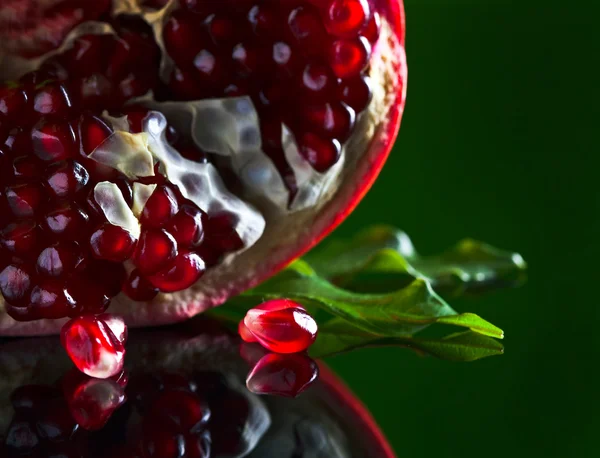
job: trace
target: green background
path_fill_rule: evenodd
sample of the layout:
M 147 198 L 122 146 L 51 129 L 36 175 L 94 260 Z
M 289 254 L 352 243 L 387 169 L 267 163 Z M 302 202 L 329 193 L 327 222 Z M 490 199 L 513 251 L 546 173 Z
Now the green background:
M 599 31 L 600 3 L 532 1 L 439 1 L 411 0 L 407 2 L 408 101 L 399 140 L 377 184 L 337 234 L 347 236 L 372 223 L 390 223 L 407 231 L 421 253 L 435 253 L 467 235 L 523 254 L 529 265 L 529 281 L 524 288 L 500 292 L 475 300 L 450 301 L 458 311 L 474 311 L 505 330 L 505 355 L 471 363 L 460 364 L 419 357 L 403 349 L 364 350 L 328 360 L 372 411 L 400 457 L 600 457 L 599 433 L 600 419 L 597 376 L 599 304 L 594 292 L 599 280 L 597 238 L 600 232 L 598 180 L 598 147 L 600 42 Z

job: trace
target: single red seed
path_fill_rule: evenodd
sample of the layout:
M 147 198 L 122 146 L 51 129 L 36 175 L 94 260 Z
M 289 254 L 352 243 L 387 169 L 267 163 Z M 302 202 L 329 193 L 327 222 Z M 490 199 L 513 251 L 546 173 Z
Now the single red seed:
M 64 86 L 57 83 L 50 83 L 45 85 L 35 93 L 33 100 L 33 110 L 38 114 L 44 115 L 63 116 L 67 115 L 72 106 L 71 100 Z
M 48 162 L 56 162 L 65 160 L 77 154 L 75 133 L 70 124 L 65 121 L 59 121 L 42 118 L 33 128 L 31 134 L 32 138 L 33 152 L 42 160 Z
M 178 209 L 177 198 L 171 189 L 166 186 L 159 186 L 152 194 L 146 204 L 142 212 L 140 219 L 141 223 L 144 228 L 158 228 L 162 227 L 177 213 Z
M 305 67 L 302 73 L 300 87 L 302 93 L 302 97 L 306 97 L 310 101 L 320 101 L 329 99 L 335 87 L 336 82 L 335 77 L 328 66 L 318 63 L 308 63 Z
M 364 71 L 368 64 L 371 51 L 371 46 L 366 38 L 361 37 L 354 39 L 338 39 L 331 43 L 328 54 L 331 67 L 336 76 L 343 79 L 358 76 Z
M 238 332 L 243 341 L 249 343 L 258 342 L 257 338 L 253 335 L 247 327 L 244 322 L 244 320 L 241 320 L 238 325 Z
M 323 103 L 325 104 L 311 105 L 306 106 L 303 111 L 303 127 L 325 138 L 338 139 L 341 143 L 348 139 L 354 127 L 356 116 L 353 109 L 341 103 Z
M 8 265 L 0 274 L 0 290 L 6 301 L 13 305 L 26 305 L 25 301 L 28 297 L 34 281 L 33 277 L 25 266 L 17 265 Z
M 26 114 L 28 99 L 27 92 L 21 88 L 14 88 L 3 86 L 5 87 L 0 87 L 0 113 L 7 119 L 18 120 Z
M 24 179 L 25 180 L 35 180 L 39 178 L 40 172 L 42 168 L 39 163 L 35 158 L 28 156 L 19 156 L 13 160 L 12 165 L 12 172 L 14 177 L 18 180 Z
M 184 205 L 176 215 L 171 220 L 166 228 L 173 236 L 177 242 L 179 247 L 190 248 L 197 246 L 203 241 L 204 235 L 202 216 L 202 212 L 194 205 Z
M 151 301 L 156 297 L 159 291 L 147 280 L 140 274 L 138 270 L 134 270 L 130 275 L 123 287 L 123 292 L 131 299 L 135 301 Z
M 232 46 L 241 38 L 239 31 L 241 30 L 240 25 L 236 23 L 225 14 L 220 14 L 219 13 L 210 15 L 204 20 L 204 25 L 213 43 L 218 47 L 224 48 Z
M 47 190 L 51 193 L 53 198 L 63 198 L 72 197 L 83 191 L 89 182 L 90 177 L 86 168 L 78 162 L 72 160 L 68 160 L 55 165 L 47 170 L 44 182 Z
M 246 326 L 263 346 L 271 351 L 279 353 L 294 353 L 306 350 L 315 340 L 317 333 L 317 325 L 313 318 L 303 309 L 294 307 L 278 310 L 263 310 L 256 308 L 248 311 L 244 320 Z
M 83 154 L 87 157 L 111 135 L 112 131 L 105 122 L 98 117 L 87 114 L 83 114 L 79 122 L 79 137 L 81 140 L 81 147 Z
M 132 256 L 136 244 L 136 240 L 131 233 L 120 227 L 107 223 L 105 223 L 90 236 L 90 246 L 94 256 L 99 259 L 116 262 L 124 262 Z
M 339 141 L 334 139 L 324 139 L 312 133 L 307 133 L 302 135 L 298 141 L 300 154 L 307 160 L 316 171 L 324 173 L 339 161 L 341 152 L 341 145 Z
M 112 379 L 101 380 L 89 377 L 80 373 L 69 374 L 71 379 L 69 384 L 66 384 L 65 393 L 70 412 L 73 418 L 81 428 L 90 431 L 97 431 L 103 428 L 107 423 L 115 411 L 125 403 L 126 399 L 124 388 Z
M 76 306 L 74 299 L 68 293 L 62 282 L 51 280 L 43 280 L 35 285 L 31 291 L 29 308 L 39 318 L 55 319 L 62 318 L 69 315 Z
M 205 271 L 205 264 L 201 257 L 196 253 L 192 252 L 181 252 L 175 259 L 171 267 L 152 275 L 148 279 L 156 288 L 163 292 L 174 292 L 184 290 L 190 287 L 198 281 Z
M 305 310 L 304 306 L 292 300 L 288 299 L 275 299 L 266 301 L 254 307 L 255 309 L 267 311 L 278 311 L 287 309 L 292 308 L 298 308 L 302 310 Z
M 62 278 L 74 272 L 84 261 L 82 253 L 76 243 L 62 242 L 44 249 L 38 257 L 36 267 L 38 274 L 48 277 Z
M 310 55 L 315 54 L 319 54 L 322 47 L 327 40 L 327 34 L 324 26 L 319 16 L 319 12 L 311 7 L 310 4 L 293 9 L 288 16 L 288 26 L 291 36 L 303 50 L 305 52 Z
M 9 208 L 15 216 L 23 218 L 34 216 L 43 200 L 43 191 L 39 185 L 31 183 L 25 183 L 6 188 L 5 195 Z
M 380 35 L 381 29 L 381 18 L 379 12 L 373 12 L 369 21 L 365 29 L 362 34 L 373 46 L 378 40 Z
M 123 368 L 125 349 L 122 342 L 117 338 L 106 322 L 93 316 L 80 316 L 69 321 L 61 330 L 61 342 L 76 367 L 83 373 L 92 377 L 105 379 L 119 374 Z M 125 326 L 121 319 L 123 329 Z
M 198 24 L 194 17 L 192 17 L 186 12 L 181 10 L 173 13 L 173 14 L 166 23 L 163 30 L 164 40 L 166 49 L 169 54 L 178 65 L 189 65 L 201 49 L 202 45 Z
M 340 100 L 352 108 L 358 113 L 364 111 L 368 106 L 371 101 L 372 96 L 371 81 L 368 76 L 361 76 L 346 80 L 341 80 L 338 88 L 338 92 Z
M 177 243 L 171 234 L 164 230 L 149 230 L 143 232 L 138 243 L 133 257 L 133 261 L 136 266 L 143 275 L 147 275 L 155 273 L 167 266 L 174 260 L 177 255 Z
M 43 222 L 43 227 L 55 236 L 61 239 L 82 240 L 87 234 L 87 225 L 89 217 L 85 211 L 74 203 L 62 203 L 59 204 L 45 215 Z
M 361 29 L 365 26 L 370 17 L 370 8 L 367 0 L 332 0 L 324 15 L 324 23 L 329 32 L 334 35 L 342 37 L 355 37 Z
M 5 227 L 0 234 L 0 240 L 3 246 L 8 252 L 22 256 L 26 256 L 34 252 L 38 245 L 39 237 L 39 233 L 36 222 L 33 220 L 22 220 L 16 223 L 12 223 Z
M 247 16 L 248 21 L 250 24 L 255 35 L 261 38 L 271 38 L 276 34 L 274 33 L 281 25 L 275 13 L 268 5 L 262 4 L 257 4 L 250 9 Z
M 249 390 L 256 394 L 268 394 L 295 398 L 312 385 L 318 378 L 319 371 L 317 363 L 305 354 L 293 354 L 289 355 L 273 354 L 267 354 L 255 365 L 249 374 L 246 381 L 246 385 Z

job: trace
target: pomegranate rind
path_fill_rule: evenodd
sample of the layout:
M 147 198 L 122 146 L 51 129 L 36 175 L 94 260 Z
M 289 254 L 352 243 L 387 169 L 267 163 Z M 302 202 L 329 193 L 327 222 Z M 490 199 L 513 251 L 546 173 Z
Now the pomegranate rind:
M 392 148 L 398 133 L 406 99 L 407 75 L 405 47 L 405 18 L 402 0 L 391 0 L 383 7 L 382 34 L 373 51 L 372 61 L 373 67 L 381 72 L 381 80 L 377 82 L 383 92 L 383 105 L 376 107 L 377 111 L 369 110 L 364 122 L 370 123 L 364 130 L 368 133 L 351 147 L 343 170 L 340 175 L 338 188 L 317 205 L 268 223 L 264 234 L 254 247 L 208 271 L 198 283 L 186 290 L 175 293 L 161 294 L 151 302 L 133 302 L 122 294 L 113 299 L 110 311 L 123 316 L 128 326 L 163 325 L 185 320 L 206 310 L 224 303 L 227 299 L 259 284 L 287 266 L 290 262 L 304 254 L 337 227 L 355 208 L 374 183 Z M 30 322 L 16 322 L 4 312 L 0 312 L 0 335 L 43 335 L 58 333 L 66 320 L 42 320 Z M 4 304 L 0 299 L 0 310 Z

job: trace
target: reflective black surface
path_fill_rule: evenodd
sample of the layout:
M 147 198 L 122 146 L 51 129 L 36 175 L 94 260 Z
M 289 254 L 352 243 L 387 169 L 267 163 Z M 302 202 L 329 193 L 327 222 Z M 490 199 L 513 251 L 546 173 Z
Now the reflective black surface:
M 124 457 L 183 457 L 196 458 L 219 457 L 350 457 L 384 456 L 385 444 L 372 443 L 377 434 L 367 428 L 360 412 L 353 410 L 353 402 L 325 367 L 326 376 L 318 380 L 319 366 L 305 355 L 284 356 L 269 354 L 256 344 L 242 344 L 237 335 L 215 321 L 201 318 L 174 327 L 130 332 L 125 373 L 108 380 L 92 379 L 78 372 L 66 356 L 57 337 L 48 337 L 0 341 L 0 430 L 2 437 L 2 457 Z

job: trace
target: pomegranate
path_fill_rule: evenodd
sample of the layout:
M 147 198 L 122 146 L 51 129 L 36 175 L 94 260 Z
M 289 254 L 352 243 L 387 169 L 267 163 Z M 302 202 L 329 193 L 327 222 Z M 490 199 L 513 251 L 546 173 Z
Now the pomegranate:
M 0 346 L 0 451 L 3 457 L 32 456 L 74 456 L 94 458 L 139 458 L 175 456 L 209 457 L 246 456 L 285 456 L 322 454 L 339 458 L 370 457 L 394 457 L 393 453 L 369 415 L 325 366 L 319 367 L 304 355 L 270 355 L 254 370 L 238 354 L 239 339 L 216 322 L 197 318 L 177 327 L 148 330 L 132 330 L 127 349 L 134 357 L 128 359 L 126 373 L 104 380 L 94 379 L 75 370 L 62 352 L 57 337 L 8 341 Z M 294 402 L 283 397 L 263 395 L 270 391 L 290 396 L 292 390 L 301 390 L 312 385 L 300 394 L 302 402 Z M 250 392 L 244 385 L 248 373 L 251 385 L 260 395 Z
M 395 139 L 405 100 L 404 18 L 401 0 L 120 0 L 93 2 L 69 0 L 4 1 L 0 7 L 0 47 L 0 199 L 0 335 L 56 333 L 69 318 L 115 312 L 130 326 L 171 323 L 189 318 L 264 280 L 315 244 L 345 218 L 373 183 Z

